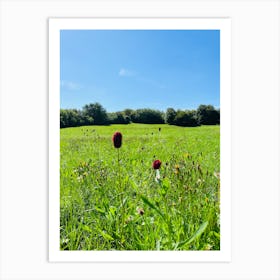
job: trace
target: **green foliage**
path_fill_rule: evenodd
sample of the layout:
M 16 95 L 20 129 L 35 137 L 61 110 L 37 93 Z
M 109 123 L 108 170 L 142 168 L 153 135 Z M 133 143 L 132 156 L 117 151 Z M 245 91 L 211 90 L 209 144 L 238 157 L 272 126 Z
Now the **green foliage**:
M 122 111 L 107 113 L 105 109 L 98 103 L 92 103 L 84 106 L 82 111 L 74 109 L 60 109 L 60 128 L 90 125 L 126 124 L 132 123 L 155 124 L 162 124 L 166 123 L 172 125 L 191 127 L 202 125 L 214 125 L 220 123 L 220 109 L 216 110 L 212 105 L 200 105 L 197 110 L 178 110 L 176 111 L 172 108 L 168 108 L 165 113 L 157 110 L 147 108 L 134 110 L 132 109 L 126 109 Z
M 174 124 L 174 122 L 176 115 L 176 111 L 172 108 L 168 108 L 166 111 L 165 120 L 167 124 L 172 124 L 170 125 Z
M 60 146 L 60 246 L 61 250 L 220 250 L 220 223 L 219 219 L 220 211 L 219 193 L 220 183 L 219 179 L 220 161 L 220 133 L 219 126 L 182 127 L 160 124 L 161 132 L 158 125 L 134 124 L 127 125 L 95 126 L 87 126 L 61 129 Z M 123 146 L 119 149 L 114 149 L 112 142 L 112 136 L 115 131 L 121 131 L 123 135 Z M 156 173 L 151 164 L 156 159 L 160 159 L 162 163 L 160 170 L 160 180 L 155 180 Z
M 116 112 L 114 113 L 108 113 L 108 120 L 110 124 L 126 124 L 130 123 L 130 118 L 123 113 L 125 112 Z
M 203 223 L 199 228 L 193 235 L 192 237 L 187 240 L 180 242 L 175 246 L 176 249 L 185 245 L 187 245 L 191 243 L 197 239 L 206 229 L 208 225 L 208 221 L 207 221 Z
M 164 118 L 164 113 L 158 110 L 155 110 L 146 108 L 144 109 L 139 109 L 135 110 L 131 116 L 132 121 L 135 123 L 156 124 L 161 124 L 165 123 Z
M 84 115 L 92 119 L 93 119 L 93 124 L 96 125 L 101 125 L 108 124 L 108 118 L 106 110 L 103 108 L 101 104 L 97 103 L 93 103 L 86 105 L 83 107 L 83 111 Z
M 189 127 L 194 127 L 199 125 L 197 117 L 196 112 L 195 110 L 188 110 L 184 111 L 178 110 L 175 117 L 174 122 L 175 125 Z
M 131 117 L 134 112 L 134 110 L 132 109 L 126 108 L 128 109 L 123 110 L 123 114 L 127 117 L 131 119 Z
M 197 110 L 198 120 L 199 124 L 206 125 L 213 125 L 220 124 L 220 110 L 216 110 L 212 105 L 200 105 Z
M 78 110 L 74 109 L 61 109 L 60 112 L 60 126 L 61 128 L 70 127 L 74 127 L 78 126 L 83 125 L 82 117 L 82 113 Z

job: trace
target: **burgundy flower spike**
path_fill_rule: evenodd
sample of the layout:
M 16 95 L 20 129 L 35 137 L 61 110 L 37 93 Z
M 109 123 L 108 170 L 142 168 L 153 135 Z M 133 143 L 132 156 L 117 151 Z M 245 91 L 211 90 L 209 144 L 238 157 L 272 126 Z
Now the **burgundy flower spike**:
M 122 134 L 119 132 L 115 132 L 112 139 L 113 143 L 115 148 L 120 148 L 122 144 Z
M 161 165 L 161 161 L 159 160 L 155 160 L 153 163 L 153 169 L 157 170 L 158 169 L 159 169 Z

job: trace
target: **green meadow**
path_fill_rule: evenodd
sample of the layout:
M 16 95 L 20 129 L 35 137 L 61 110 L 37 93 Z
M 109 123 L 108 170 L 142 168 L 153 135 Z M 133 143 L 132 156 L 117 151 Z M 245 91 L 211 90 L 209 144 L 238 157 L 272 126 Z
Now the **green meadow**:
M 87 126 L 71 128 L 64 128 L 60 130 L 60 250 L 220 250 L 220 203 L 219 198 L 220 178 L 220 126 L 181 127 L 169 125 L 127 124 L 129 125 Z M 122 146 L 118 149 L 113 146 L 112 137 L 116 131 L 122 132 Z M 160 178 L 156 179 L 156 172 L 153 168 L 153 160 L 161 160 L 161 166 L 159 170 Z

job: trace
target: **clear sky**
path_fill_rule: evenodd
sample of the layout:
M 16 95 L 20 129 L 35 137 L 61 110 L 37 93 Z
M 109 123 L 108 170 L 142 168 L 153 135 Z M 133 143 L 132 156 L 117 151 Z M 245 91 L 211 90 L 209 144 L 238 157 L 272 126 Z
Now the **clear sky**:
M 60 42 L 60 84 L 61 93 L 60 98 L 61 108 L 72 108 L 81 109 L 86 104 L 98 102 L 109 112 L 119 111 L 128 108 L 134 109 L 147 108 L 165 110 L 169 107 L 176 109 L 196 109 L 201 104 L 210 104 L 219 109 L 220 104 L 220 35 L 219 30 L 62 30 Z

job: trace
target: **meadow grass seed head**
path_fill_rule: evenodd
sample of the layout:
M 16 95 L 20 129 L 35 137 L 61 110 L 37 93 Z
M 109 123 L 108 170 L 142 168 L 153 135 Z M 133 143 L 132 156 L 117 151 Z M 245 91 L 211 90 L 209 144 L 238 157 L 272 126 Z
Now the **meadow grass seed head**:
M 119 132 L 115 132 L 112 139 L 113 143 L 115 148 L 120 148 L 122 144 L 122 134 Z
M 158 170 L 156 169 L 160 169 L 161 163 L 161 161 L 159 160 L 155 160 L 153 163 L 153 169 Z
M 144 209 L 142 208 L 138 208 L 137 210 L 138 214 L 142 216 L 143 214 L 144 216 Z
M 180 168 L 178 164 L 176 164 L 175 167 L 174 173 L 177 174 L 179 174 Z
M 219 179 L 220 179 L 220 173 L 219 172 L 215 172 L 213 173 L 216 178 Z

